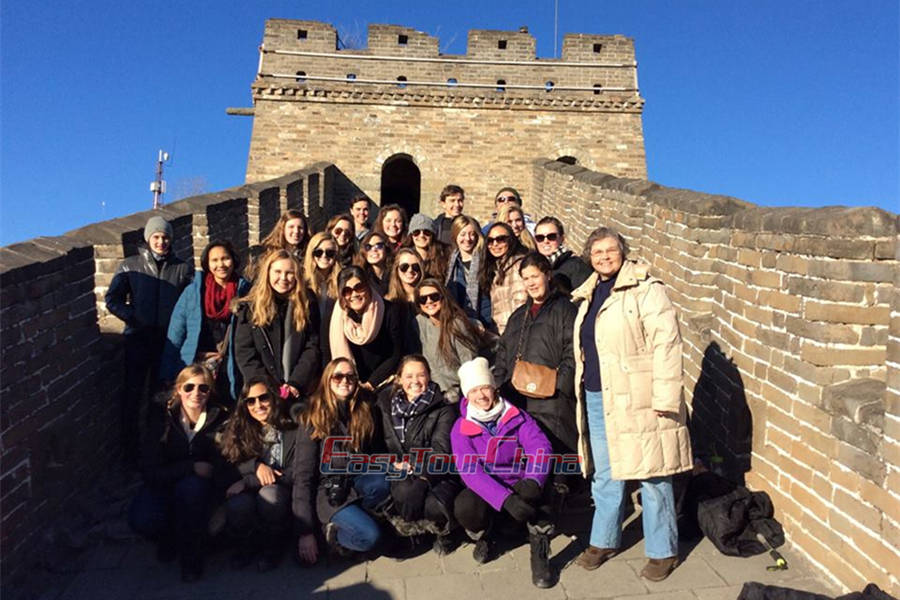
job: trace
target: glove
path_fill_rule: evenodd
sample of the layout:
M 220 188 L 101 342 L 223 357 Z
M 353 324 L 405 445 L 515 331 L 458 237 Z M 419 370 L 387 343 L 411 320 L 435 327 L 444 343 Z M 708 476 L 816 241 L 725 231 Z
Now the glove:
M 513 493 L 505 500 L 502 506 L 503 510 L 507 511 L 517 522 L 525 522 L 530 520 L 535 516 L 536 512 L 535 508 L 517 494 Z
M 513 487 L 515 493 L 528 501 L 533 501 L 539 499 L 541 496 L 541 486 L 534 479 L 526 478 L 516 483 Z
M 429 489 L 428 482 L 421 478 L 409 478 L 392 486 L 392 495 L 396 503 L 400 516 L 407 521 L 415 521 L 421 519 L 423 514 L 425 499 Z

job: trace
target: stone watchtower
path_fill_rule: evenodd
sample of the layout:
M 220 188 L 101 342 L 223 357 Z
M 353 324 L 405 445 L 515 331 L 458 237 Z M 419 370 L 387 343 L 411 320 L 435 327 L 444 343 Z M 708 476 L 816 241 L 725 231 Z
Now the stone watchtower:
M 526 31 L 470 30 L 466 55 L 441 55 L 436 37 L 401 26 L 369 25 L 366 49 L 339 49 L 336 28 L 322 22 L 274 19 L 266 21 L 257 77 L 253 83 L 254 121 L 246 178 L 248 183 L 277 177 L 315 161 L 333 161 L 352 183 L 381 205 L 396 201 L 412 212 L 435 213 L 438 193 L 446 183 L 458 183 L 468 191 L 466 212 L 482 218 L 489 214 L 495 192 L 507 184 L 520 189 L 527 208 L 532 185 L 531 160 L 544 155 L 622 177 L 646 178 L 646 167 L 641 118 L 643 101 L 639 94 L 633 40 L 620 35 L 566 34 L 560 59 L 536 59 L 534 38 Z

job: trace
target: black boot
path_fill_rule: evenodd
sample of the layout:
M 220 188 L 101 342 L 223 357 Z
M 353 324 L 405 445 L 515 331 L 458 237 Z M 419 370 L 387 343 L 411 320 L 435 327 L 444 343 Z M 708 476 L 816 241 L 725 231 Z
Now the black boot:
M 490 531 L 474 532 L 466 530 L 466 534 L 475 542 L 473 553 L 473 559 L 479 564 L 484 564 L 492 560 L 494 554 L 495 546 L 493 538 Z
M 553 532 L 553 524 L 534 524 L 527 524 L 530 547 L 530 560 L 533 585 L 539 588 L 551 588 L 555 582 L 550 563 L 550 536 Z

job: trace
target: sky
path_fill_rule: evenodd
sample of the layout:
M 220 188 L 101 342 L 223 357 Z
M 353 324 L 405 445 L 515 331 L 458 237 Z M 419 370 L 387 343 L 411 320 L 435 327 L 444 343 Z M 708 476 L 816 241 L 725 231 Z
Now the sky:
M 164 148 L 173 158 L 166 167 L 167 203 L 189 194 L 243 184 L 253 119 L 225 115 L 226 106 L 248 107 L 265 18 L 313 19 L 332 23 L 344 38 L 364 39 L 368 23 L 405 25 L 438 37 L 442 53 L 464 54 L 468 29 L 516 29 L 525 24 L 536 39 L 538 57 L 554 56 L 554 0 L 424 2 L 212 0 L 133 2 L 105 0 L 50 2 L 46 0 L 2 0 L 0 14 L 0 245 L 44 235 L 57 235 L 86 224 L 149 209 L 157 152 Z M 900 77 L 900 3 L 895 0 L 558 0 L 558 48 L 564 33 L 624 34 L 635 40 L 641 96 L 646 100 L 643 122 L 649 179 L 664 185 L 733 196 L 765 206 L 874 206 L 900 212 Z

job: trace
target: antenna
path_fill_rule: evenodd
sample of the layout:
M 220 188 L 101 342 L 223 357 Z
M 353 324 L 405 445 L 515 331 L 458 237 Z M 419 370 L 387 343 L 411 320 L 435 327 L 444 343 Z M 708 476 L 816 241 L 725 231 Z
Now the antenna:
M 163 205 L 162 196 L 166 191 L 166 183 L 163 179 L 163 164 L 169 160 L 169 154 L 160 149 L 158 153 L 158 157 L 156 171 L 156 176 L 154 181 L 150 183 L 150 191 L 154 193 L 153 206 L 154 209 L 158 209 Z

